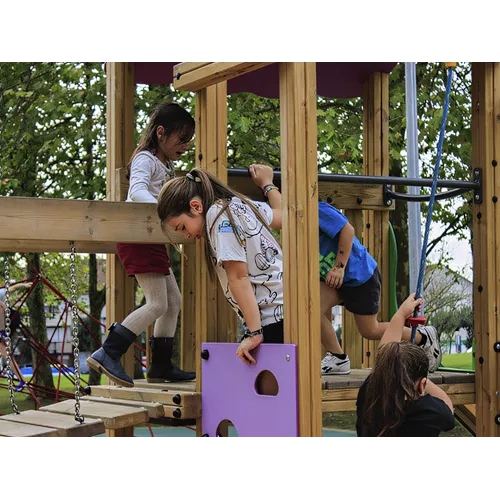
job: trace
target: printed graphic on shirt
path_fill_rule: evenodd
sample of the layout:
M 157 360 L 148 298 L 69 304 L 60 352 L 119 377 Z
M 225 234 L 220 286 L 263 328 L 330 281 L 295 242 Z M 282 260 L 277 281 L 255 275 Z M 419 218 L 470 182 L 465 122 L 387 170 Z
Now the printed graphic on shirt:
M 219 200 L 207 211 L 207 224 L 209 241 L 215 257 L 215 266 L 218 277 L 228 302 L 243 318 L 237 302 L 232 295 L 226 273 L 223 267 L 223 261 L 237 261 L 246 262 L 248 267 L 248 273 L 261 315 L 261 322 L 263 326 L 274 323 L 282 319 L 283 310 L 282 269 L 282 254 L 281 249 L 270 232 L 256 216 L 252 209 L 235 196 L 231 201 L 228 208 L 234 221 L 234 226 L 230 221 L 227 213 L 222 213 L 218 218 L 214 226 L 214 221 L 223 205 Z M 272 218 L 272 210 L 267 204 L 260 202 L 253 202 L 266 221 L 271 222 Z

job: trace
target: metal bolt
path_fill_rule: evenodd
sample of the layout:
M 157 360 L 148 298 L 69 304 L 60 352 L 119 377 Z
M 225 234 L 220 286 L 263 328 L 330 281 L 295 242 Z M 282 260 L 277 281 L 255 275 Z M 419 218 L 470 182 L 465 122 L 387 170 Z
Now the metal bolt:
M 481 356 L 480 356 L 478 361 L 479 361 L 480 364 L 483 364 L 484 362 L 484 358 Z
M 475 198 L 476 201 L 479 201 L 480 197 L 477 193 L 474 198 Z
M 478 287 L 478 291 L 480 294 L 483 290 L 483 287 L 484 286 L 480 285 Z
M 181 410 L 178 408 L 176 408 L 173 412 L 174 419 L 175 418 L 181 418 L 182 414 Z
M 392 199 L 388 199 L 387 201 L 386 199 L 386 205 L 388 206 L 392 205 Z
M 495 423 L 498 425 L 500 425 L 500 414 L 497 414 L 495 417 Z
M 497 166 L 497 161 L 495 160 L 492 161 L 492 166 L 495 167 Z
M 495 342 L 493 348 L 494 346 L 494 351 L 498 353 L 500 353 L 500 342 Z
M 290 355 L 287 354 L 286 357 L 286 361 L 290 361 Z
M 327 197 L 327 202 L 330 203 L 332 203 L 333 202 L 333 198 L 330 196 Z
M 176 79 L 179 80 L 181 75 L 181 74 L 179 71 L 176 75 Z
M 202 153 L 199 153 L 198 158 L 200 161 L 204 158 L 203 157 Z
M 371 356 L 371 352 L 369 351 L 368 352 L 367 350 L 366 355 L 368 358 Z
M 480 219 L 481 219 L 482 215 L 482 213 L 480 212 L 477 213 L 477 218 Z
M 371 225 L 370 223 L 367 223 L 366 226 L 367 229 L 370 229 Z
M 176 404 L 181 404 L 181 395 L 177 394 L 173 396 L 173 402 Z
M 362 199 L 358 197 L 356 200 L 357 204 L 360 204 L 358 205 L 362 204 L 363 199 L 362 201 Z
M 209 359 L 209 351 L 206 349 L 204 349 L 201 353 L 201 355 L 202 359 L 207 360 Z
M 495 204 L 498 200 L 498 197 L 497 196 L 493 196 L 492 199 L 492 200 Z

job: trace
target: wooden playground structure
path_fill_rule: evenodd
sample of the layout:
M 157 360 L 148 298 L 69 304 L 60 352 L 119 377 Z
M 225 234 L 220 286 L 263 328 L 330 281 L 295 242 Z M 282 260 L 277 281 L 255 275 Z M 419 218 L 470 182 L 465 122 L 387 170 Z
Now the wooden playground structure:
M 0 197 L 0 251 L 68 252 L 73 245 L 78 253 L 107 253 L 107 324 L 123 320 L 134 308 L 134 280 L 127 277 L 115 251 L 115 242 L 158 243 L 183 243 L 181 368 L 197 371 L 196 383 L 170 384 L 149 384 L 138 381 L 132 389 L 114 386 L 92 387 L 92 394 L 81 399 L 87 432 L 77 421 L 70 425 L 73 401 L 67 401 L 33 411 L 0 418 L 0 435 L 94 435 L 105 430 L 108 436 L 132 436 L 134 425 L 163 418 L 197 419 L 197 434 L 201 436 L 202 342 L 236 342 L 237 319 L 215 281 L 211 281 L 205 265 L 202 242 L 163 235 L 153 204 L 125 203 L 128 186 L 123 171 L 134 148 L 134 94 L 141 63 L 107 63 L 107 201 L 59 200 Z M 343 349 L 351 356 L 352 375 L 321 378 L 321 361 L 317 202 L 322 199 L 345 211 L 358 236 L 379 265 L 383 283 L 380 320 L 389 321 L 389 212 L 396 204 L 387 205 L 381 183 L 349 184 L 332 180 L 318 181 L 317 158 L 316 98 L 320 80 L 316 63 L 181 63 L 174 66 L 164 63 L 173 73 L 170 79 L 176 89 L 196 91 L 196 166 L 207 170 L 253 199 L 263 199 L 249 178 L 227 176 L 227 95 L 232 80 L 242 82 L 248 73 L 270 70 L 278 71 L 281 121 L 281 185 L 283 197 L 283 227 L 285 344 L 297 344 L 298 436 L 322 436 L 322 412 L 354 411 L 357 391 L 372 366 L 377 343 L 360 337 L 351 314 L 345 311 Z M 500 147 L 500 63 L 472 63 L 472 121 L 473 169 L 480 169 L 482 191 L 474 201 L 473 233 L 474 281 L 473 291 L 476 374 L 437 372 L 430 377 L 447 391 L 456 407 L 456 415 L 479 436 L 500 436 L 500 320 L 497 313 L 500 288 L 497 277 L 500 272 L 500 215 L 497 211 L 500 177 L 495 175 Z M 389 176 L 389 63 L 317 63 L 332 66 L 332 75 L 357 82 L 363 98 L 363 174 L 369 176 Z M 123 358 L 126 372 L 133 374 L 133 357 L 130 352 Z

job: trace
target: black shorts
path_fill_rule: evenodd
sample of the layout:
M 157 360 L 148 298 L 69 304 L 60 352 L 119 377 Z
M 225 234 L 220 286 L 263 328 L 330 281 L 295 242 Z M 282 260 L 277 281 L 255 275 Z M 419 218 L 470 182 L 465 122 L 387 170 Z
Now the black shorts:
M 372 276 L 370 279 L 361 285 L 353 287 L 343 286 L 337 290 L 343 301 L 340 305 L 342 305 L 350 312 L 354 314 L 365 315 L 373 315 L 378 313 L 380 309 L 381 277 L 378 267 L 376 267 Z
M 284 324 L 283 320 L 276 323 L 273 323 L 263 327 L 263 332 L 264 338 L 263 343 L 284 344 Z

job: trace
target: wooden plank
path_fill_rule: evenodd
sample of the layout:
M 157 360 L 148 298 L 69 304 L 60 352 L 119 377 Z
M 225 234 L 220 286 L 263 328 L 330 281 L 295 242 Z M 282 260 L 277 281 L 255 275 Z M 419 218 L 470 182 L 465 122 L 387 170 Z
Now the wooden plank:
M 173 418 L 178 419 L 197 419 L 201 418 L 201 397 L 199 400 L 188 405 L 179 407 L 177 406 L 164 405 L 163 409 L 165 417 Z
M 363 364 L 363 338 L 359 332 L 354 319 L 354 315 L 343 306 L 342 315 L 342 330 L 343 350 L 350 357 L 351 369 L 362 368 Z M 354 229 L 356 237 L 362 242 L 363 224 L 363 212 L 358 210 L 346 210 L 345 215 Z
M 195 393 L 175 391 L 170 392 L 151 388 L 132 388 L 120 387 L 109 385 L 104 386 L 92 386 L 92 396 L 98 396 L 108 398 L 113 398 L 125 400 L 158 403 L 169 405 L 182 406 L 187 406 L 201 400 L 201 394 Z
M 364 175 L 388 176 L 389 171 L 388 144 L 388 118 L 389 114 L 388 87 L 388 75 L 381 73 L 373 73 L 365 85 L 364 98 L 363 163 Z M 363 243 L 377 262 L 382 278 L 382 285 L 380 306 L 379 321 L 389 321 L 389 242 L 388 211 L 376 211 L 365 212 L 365 238 Z M 364 339 L 364 367 L 373 367 L 378 342 Z
M 0 436 L 5 437 L 59 437 L 59 432 L 57 429 L 45 427 L 31 425 L 18 423 L 5 420 L 0 420 Z
M 348 400 L 346 401 L 326 401 L 322 403 L 322 413 L 338 412 L 351 411 L 356 411 L 356 404 L 355 400 Z
M 467 409 L 472 405 L 456 405 L 454 408 L 454 415 L 456 419 L 474 435 L 476 435 L 476 416 L 471 412 Z
M 84 417 L 93 418 L 98 418 L 102 420 L 106 429 L 116 429 L 128 427 L 147 422 L 149 418 L 147 409 L 125 407 L 123 406 L 81 400 L 81 413 Z M 74 414 L 74 401 L 70 400 L 39 408 L 39 411 L 44 411 L 53 413 Z
M 11 414 L 0 417 L 0 421 L 6 420 L 17 423 L 35 425 L 41 427 L 46 427 L 58 430 L 58 436 L 63 437 L 89 437 L 106 432 L 102 420 L 86 418 L 82 424 L 75 420 L 74 415 L 67 415 L 43 412 L 32 410 L 24 411 L 19 414 Z
M 194 70 L 198 69 L 207 65 L 211 63 L 208 62 L 183 62 L 185 63 L 180 63 L 174 66 L 173 69 L 173 77 L 176 78 L 179 72 L 180 73 L 188 73 Z
M 38 198 L 12 197 L 0 197 L 0 233 L 4 242 L 14 240 L 41 242 L 46 241 L 67 242 L 66 246 L 69 250 L 69 241 L 95 243 L 115 244 L 117 242 L 140 243 L 185 243 L 183 236 L 170 231 L 166 235 L 162 232 L 159 219 L 156 213 L 156 205 L 151 203 L 139 203 Z
M 69 240 L 60 241 L 46 240 L 27 240 L 23 239 L 11 240 L 4 240 L 3 238 L 0 242 L 0 252 L 43 252 L 62 253 L 69 252 L 72 245 Z M 73 242 L 77 253 L 97 253 L 112 254 L 116 252 L 116 243 L 80 242 Z
M 163 404 L 159 403 L 155 403 L 142 401 L 137 401 L 104 397 L 94 396 L 85 396 L 81 398 L 83 400 L 96 402 L 97 403 L 101 403 L 119 405 L 134 408 L 145 408 L 148 412 L 149 418 L 159 418 L 164 416 Z
M 134 382 L 135 387 L 140 388 L 158 389 L 164 391 L 176 391 L 182 393 L 196 393 L 196 381 L 173 382 L 153 383 L 149 383 L 143 379 L 135 379 Z
M 325 181 L 319 181 L 319 200 L 327 202 L 339 209 L 349 209 L 355 211 L 360 211 L 369 209 L 374 210 L 387 211 L 394 210 L 395 204 L 389 207 L 384 204 L 383 197 L 383 186 L 370 184 L 353 184 Z M 250 178 L 231 176 L 227 179 L 230 187 L 252 199 L 260 201 L 266 201 L 261 191 Z M 279 181 L 274 183 L 280 185 Z M 361 203 L 358 203 L 358 197 Z
M 483 203 L 473 205 L 473 231 L 475 243 L 473 247 L 474 275 L 473 297 L 474 307 L 474 332 L 476 343 L 476 405 L 477 409 L 476 428 L 477 436 L 484 437 L 488 436 L 495 437 L 500 436 L 500 427 L 495 423 L 496 417 L 500 412 L 500 400 L 498 396 L 500 376 L 500 363 L 493 347 L 500 337 L 500 328 L 497 308 L 500 292 L 497 282 L 497 270 L 500 265 L 497 248 L 500 242 L 497 241 L 500 222 L 494 197 L 500 196 L 500 176 L 496 176 L 496 169 L 492 163 L 499 160 L 498 155 L 500 148 L 500 133 L 497 116 L 500 112 L 500 92 L 498 88 L 500 82 L 499 63 L 472 63 L 472 100 L 474 104 L 472 114 L 473 154 L 472 168 L 481 168 L 483 177 Z
M 280 63 L 281 152 L 284 220 L 282 234 L 284 257 L 284 284 L 285 342 L 298 344 L 298 366 L 299 436 L 321 436 L 321 400 L 320 341 L 318 217 L 317 141 L 316 120 L 316 63 Z
M 269 65 L 274 63 L 266 62 L 214 62 L 199 67 L 190 71 L 186 71 L 182 62 L 177 68 L 177 72 L 181 74 L 180 78 L 174 78 L 173 82 L 175 90 L 183 90 L 198 91 L 214 85 Z

